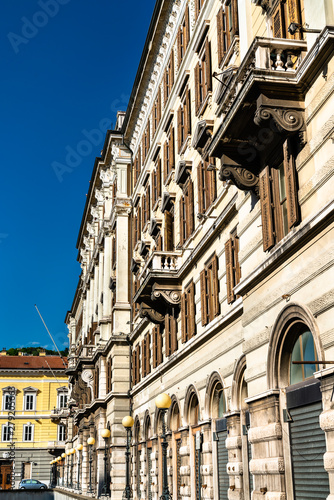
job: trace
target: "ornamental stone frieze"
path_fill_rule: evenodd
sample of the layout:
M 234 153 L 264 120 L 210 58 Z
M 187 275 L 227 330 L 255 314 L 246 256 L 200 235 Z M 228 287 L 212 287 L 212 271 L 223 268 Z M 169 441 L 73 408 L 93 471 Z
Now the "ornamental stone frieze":
M 255 174 L 249 170 L 243 167 L 239 166 L 223 164 L 222 165 L 219 172 L 219 179 L 222 181 L 230 181 L 241 190 L 248 191 L 253 191 L 259 197 L 259 177 Z
M 163 299 L 166 304 L 171 307 L 179 305 L 181 302 L 182 286 L 175 286 L 161 285 L 154 283 L 152 287 L 152 292 L 151 297 L 152 301 L 157 301 Z

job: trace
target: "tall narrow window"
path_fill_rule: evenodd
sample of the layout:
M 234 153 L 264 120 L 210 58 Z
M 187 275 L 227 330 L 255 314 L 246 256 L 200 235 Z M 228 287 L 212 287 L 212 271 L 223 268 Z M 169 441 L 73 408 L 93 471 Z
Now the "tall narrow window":
M 167 133 L 167 139 L 164 145 L 164 156 L 163 160 L 164 176 L 164 182 L 165 184 L 169 181 L 171 171 L 175 168 L 175 152 L 174 133 L 174 129 L 175 128 L 171 127 Z
M 164 100 L 165 106 L 168 99 L 172 89 L 174 82 L 174 51 L 172 50 L 170 57 L 169 62 L 165 70 L 164 81 Z
M 28 423 L 23 426 L 23 441 L 28 442 L 32 442 L 33 440 L 33 428 L 34 426 Z
M 7 423 L 2 425 L 2 441 L 4 442 L 8 442 L 12 440 L 13 438 L 14 431 L 13 424 L 9 423 Z
M 215 161 L 214 157 L 208 161 L 203 161 L 199 164 L 198 169 L 198 191 L 199 213 L 205 213 L 206 211 L 216 198 L 217 194 L 216 181 L 216 170 L 214 167 Z
M 233 231 L 230 238 L 225 244 L 225 250 L 226 272 L 227 294 L 227 302 L 231 303 L 236 299 L 233 288 L 239 283 L 241 276 L 241 272 L 238 255 L 239 251 L 239 240 L 236 231 Z
M 184 144 L 186 140 L 191 133 L 191 105 L 190 90 L 186 89 L 184 94 L 182 98 L 182 101 L 178 110 L 177 116 L 178 124 L 177 122 L 178 142 L 178 150 L 179 154 L 182 152 Z
M 229 4 L 226 3 L 224 7 L 222 7 L 218 13 L 217 18 L 217 31 L 218 53 L 218 63 L 220 66 L 232 43 L 235 36 L 239 34 L 238 21 L 238 9 L 237 0 L 231 0 Z
M 195 0 L 195 15 L 196 19 L 197 19 L 199 15 L 204 4 L 205 0 Z
M 302 39 L 302 33 L 299 31 L 292 35 L 287 31 L 291 23 L 295 23 L 300 24 L 302 18 L 301 14 L 302 10 L 301 0 L 286 0 L 284 1 L 280 0 L 277 4 L 271 14 L 271 20 L 273 37 L 276 38 Z
M 184 187 L 182 196 L 180 200 L 180 242 L 182 246 L 194 231 L 194 207 L 193 184 L 190 178 L 186 183 Z
M 305 328 L 305 331 L 297 339 L 292 350 L 290 368 L 290 385 L 295 384 L 309 378 L 313 377 L 313 373 L 319 370 L 319 367 L 317 362 L 317 354 L 314 343 L 313 337 L 311 332 Z M 314 361 L 316 362 L 312 364 L 295 364 L 292 362 L 309 362 Z
M 189 12 L 189 8 L 187 4 L 186 6 L 185 15 L 178 32 L 177 42 L 178 54 L 178 66 L 180 66 L 182 61 L 183 60 L 186 49 L 189 43 L 190 35 Z
M 210 43 L 207 38 L 206 38 L 202 48 L 199 53 L 199 61 L 195 68 L 195 111 L 197 115 L 204 111 L 209 93 L 212 89 L 211 59 L 211 54 Z
M 174 250 L 174 215 L 173 213 L 166 210 L 164 213 L 164 219 L 165 217 L 164 224 L 164 251 L 170 252 Z
M 186 288 L 182 295 L 181 302 L 181 317 L 182 339 L 182 343 L 183 343 L 191 339 L 196 333 L 195 305 L 195 287 L 194 282 L 191 282 Z
M 174 316 L 174 311 L 170 311 L 165 316 L 165 351 L 167 358 L 177 350 L 177 322 Z
M 57 439 L 58 437 L 58 442 L 64 442 L 66 439 L 66 426 L 63 424 L 59 424 L 58 427 L 58 434 Z
M 152 334 L 153 352 L 153 368 L 155 368 L 160 364 L 161 364 L 163 360 L 162 345 L 162 334 L 160 325 L 158 325 L 153 328 Z
M 151 334 L 147 333 L 142 341 L 142 350 L 141 348 L 142 356 L 142 377 L 143 377 L 147 376 L 150 372 L 151 367 L 150 360 L 150 335 Z
M 156 161 L 155 167 L 151 175 L 152 198 L 152 208 L 154 209 L 156 204 L 158 200 L 161 196 L 161 162 L 160 155 Z
M 138 344 L 137 346 L 133 348 L 132 357 L 132 381 L 133 385 L 135 385 L 140 382 L 140 345 Z
M 203 326 L 211 322 L 214 318 L 218 316 L 220 312 L 219 295 L 218 265 L 218 259 L 216 255 L 214 255 L 205 266 L 204 270 L 200 274 L 201 296 L 201 317 Z
M 31 392 L 25 392 L 24 395 L 24 411 L 34 411 L 36 407 L 36 392 Z

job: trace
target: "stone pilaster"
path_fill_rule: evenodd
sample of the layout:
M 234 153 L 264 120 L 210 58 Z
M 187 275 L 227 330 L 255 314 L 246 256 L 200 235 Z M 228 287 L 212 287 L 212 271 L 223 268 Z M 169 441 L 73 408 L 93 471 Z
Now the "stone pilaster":
M 229 436 L 226 440 L 226 447 L 228 451 L 228 457 L 227 472 L 229 476 L 229 485 L 228 496 L 229 500 L 244 500 L 243 477 L 242 447 L 240 413 L 235 413 L 227 416 L 227 425 Z
M 189 431 L 190 430 L 186 429 L 181 431 L 182 446 L 180 447 L 181 465 L 180 469 L 181 483 L 180 493 L 181 493 L 182 500 L 191 500 L 191 476 L 190 453 Z
M 201 469 L 202 483 L 202 490 L 201 495 L 203 499 L 214 499 L 213 475 L 212 452 L 211 422 L 206 424 L 202 425 L 203 440 L 201 457 L 202 459 Z

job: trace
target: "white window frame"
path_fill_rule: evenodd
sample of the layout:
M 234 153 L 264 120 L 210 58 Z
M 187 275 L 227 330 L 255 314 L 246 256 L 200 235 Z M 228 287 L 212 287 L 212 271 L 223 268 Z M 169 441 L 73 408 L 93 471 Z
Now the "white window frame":
M 24 393 L 23 404 L 23 411 L 25 412 L 29 412 L 36 411 L 36 407 L 37 391 L 39 390 L 32 387 L 28 387 L 28 388 L 23 389 Z M 32 402 L 33 400 L 32 408 L 27 409 L 27 398 L 28 396 L 32 396 L 33 398 Z
M 66 428 L 65 424 L 61 424 L 63 423 L 59 424 L 58 423 L 57 436 L 57 441 L 60 442 L 65 442 L 66 438 Z M 61 439 L 61 434 L 63 432 L 63 439 Z M 61 427 L 64 430 L 61 432 Z
M 25 442 L 33 442 L 34 440 L 34 425 L 29 422 L 23 425 L 23 432 L 22 441 Z M 26 430 L 29 426 L 31 429 L 31 439 L 25 439 Z
M 62 409 L 67 408 L 68 394 L 68 392 L 66 391 L 60 391 L 58 392 L 57 401 L 57 407 L 58 409 Z M 66 399 L 66 404 L 64 405 L 62 401 L 65 397 Z
M 6 409 L 6 400 L 7 396 L 11 397 L 11 393 L 9 389 L 13 389 L 9 387 L 6 387 L 1 390 L 3 390 L 2 407 L 2 411 L 15 411 L 16 407 L 16 390 L 15 388 L 14 400 L 14 404 L 12 408 L 8 409 Z
M 2 442 L 10 442 L 13 440 L 14 428 L 13 424 L 9 422 L 6 422 L 8 423 L 2 425 L 2 427 L 1 438 Z M 4 439 L 5 435 L 5 429 L 9 429 L 10 427 L 12 430 L 10 437 L 12 439 Z

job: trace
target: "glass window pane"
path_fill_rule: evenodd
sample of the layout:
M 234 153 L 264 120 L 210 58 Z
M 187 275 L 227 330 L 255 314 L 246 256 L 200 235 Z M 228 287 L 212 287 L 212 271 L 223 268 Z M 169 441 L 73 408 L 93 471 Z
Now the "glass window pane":
M 292 364 L 292 361 L 302 361 L 300 346 L 300 339 L 299 336 L 294 346 L 291 357 L 290 370 L 290 385 L 295 384 L 302 381 L 303 379 L 303 374 L 302 365 L 298 365 Z
M 218 411 L 218 416 L 219 418 L 223 417 L 224 413 L 226 412 L 225 407 L 225 403 L 224 392 L 222 389 L 219 394 Z
M 313 337 L 310 331 L 307 331 L 309 332 L 305 332 L 302 336 L 303 356 L 304 361 L 311 361 L 316 360 L 315 348 L 314 347 Z M 309 365 L 304 365 L 305 367 L 304 371 L 305 373 L 305 378 L 307 378 L 312 377 L 314 372 L 318 370 L 317 369 L 316 364 L 313 364 Z

